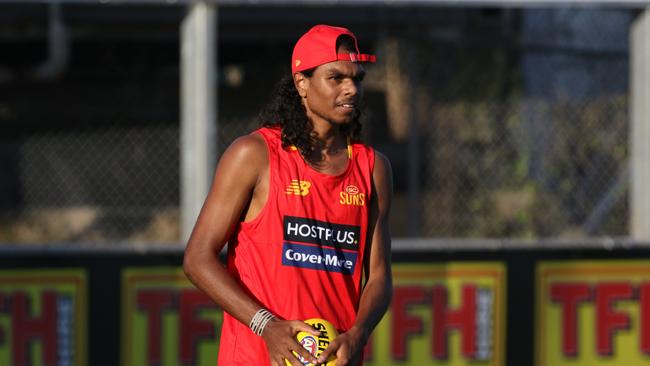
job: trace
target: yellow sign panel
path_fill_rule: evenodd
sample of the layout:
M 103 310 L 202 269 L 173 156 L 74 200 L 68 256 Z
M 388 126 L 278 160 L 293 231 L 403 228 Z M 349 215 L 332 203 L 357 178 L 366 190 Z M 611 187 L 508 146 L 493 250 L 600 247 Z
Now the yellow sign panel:
M 28 366 L 55 365 L 81 366 L 87 364 L 86 355 L 86 334 L 87 314 L 86 279 L 85 272 L 79 269 L 51 270 L 31 270 L 0 271 L 0 365 L 24 365 Z
M 373 334 L 366 351 L 366 365 L 441 366 L 494 366 L 505 365 L 504 342 L 505 336 L 506 286 L 506 267 L 500 263 L 446 263 L 442 264 L 397 264 L 393 266 L 394 293 L 391 307 Z
M 536 329 L 536 366 L 560 366 L 564 365 L 581 366 L 650 365 L 650 261 L 619 260 L 617 261 L 577 261 L 545 262 L 538 265 L 537 272 Z
M 219 335 L 223 317 L 222 311 L 205 295 L 193 286 L 186 278 L 181 268 L 176 267 L 156 268 L 127 269 L 123 271 L 122 280 L 122 366 L 155 365 L 164 366 L 181 365 L 216 365 Z
M 446 263 L 448 264 L 394 265 L 394 295 L 390 310 L 376 329 L 366 349 L 366 366 L 412 365 L 461 366 L 504 366 L 505 308 L 505 267 L 499 263 L 480 263 L 472 264 Z M 218 338 L 223 318 L 222 313 L 209 299 L 190 284 L 180 268 L 138 269 L 133 268 L 123 272 L 122 350 L 123 366 L 152 365 L 168 366 L 184 364 L 199 365 L 216 365 Z

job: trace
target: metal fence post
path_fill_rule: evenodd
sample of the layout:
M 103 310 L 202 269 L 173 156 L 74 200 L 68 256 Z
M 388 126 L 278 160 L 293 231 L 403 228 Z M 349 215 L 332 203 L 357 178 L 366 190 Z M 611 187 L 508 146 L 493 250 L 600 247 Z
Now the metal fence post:
M 181 25 L 181 128 L 180 165 L 181 177 L 180 181 L 181 219 L 181 242 L 186 242 L 190 234 L 208 191 L 215 160 L 217 113 L 216 52 L 217 28 L 216 5 L 204 1 L 189 5 L 188 12 Z
M 630 165 L 631 169 L 630 190 L 630 236 L 636 240 L 650 240 L 650 143 L 650 83 L 650 7 L 646 7 L 637 17 L 632 26 L 631 32 L 630 59 L 630 80 L 631 92 L 630 115 Z

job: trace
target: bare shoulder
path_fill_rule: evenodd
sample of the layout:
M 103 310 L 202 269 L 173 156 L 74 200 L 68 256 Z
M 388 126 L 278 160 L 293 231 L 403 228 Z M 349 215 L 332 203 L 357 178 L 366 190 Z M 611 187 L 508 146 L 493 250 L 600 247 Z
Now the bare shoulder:
M 382 153 L 376 150 L 375 151 L 375 164 L 373 172 L 373 177 L 375 181 L 375 184 L 379 184 L 382 181 L 386 181 L 383 183 L 389 183 L 392 187 L 392 170 L 390 162 L 388 158 Z
M 267 152 L 265 140 L 259 133 L 254 133 L 248 135 L 242 136 L 233 141 L 223 154 L 220 160 L 220 166 L 223 165 L 231 166 L 239 170 L 248 170 L 252 169 L 256 170 L 264 168 L 267 164 Z
M 268 165 L 268 160 L 265 139 L 258 133 L 254 133 L 237 138 L 225 151 L 218 163 L 213 187 L 228 187 L 235 190 L 239 189 L 248 190 L 252 189 L 266 172 Z
M 266 144 L 264 138 L 258 133 L 254 133 L 242 136 L 233 141 L 224 153 L 223 158 L 248 159 L 253 159 L 257 157 L 264 157 L 266 154 Z
M 393 195 L 393 180 L 391 164 L 388 158 L 383 154 L 375 150 L 375 162 L 372 176 L 374 189 L 376 193 L 374 196 L 378 204 L 379 212 L 387 215 L 390 208 Z

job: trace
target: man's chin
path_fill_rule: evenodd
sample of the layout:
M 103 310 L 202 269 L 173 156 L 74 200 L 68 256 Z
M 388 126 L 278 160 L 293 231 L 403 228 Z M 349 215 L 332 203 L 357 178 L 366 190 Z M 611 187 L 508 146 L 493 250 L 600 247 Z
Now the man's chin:
M 357 111 L 341 116 L 339 119 L 337 119 L 335 123 L 340 124 L 351 124 L 357 117 L 358 119 L 359 112 Z
M 353 122 L 354 118 L 350 117 L 351 118 L 343 118 L 332 121 L 334 125 L 335 124 L 341 126 L 343 126 L 351 124 Z

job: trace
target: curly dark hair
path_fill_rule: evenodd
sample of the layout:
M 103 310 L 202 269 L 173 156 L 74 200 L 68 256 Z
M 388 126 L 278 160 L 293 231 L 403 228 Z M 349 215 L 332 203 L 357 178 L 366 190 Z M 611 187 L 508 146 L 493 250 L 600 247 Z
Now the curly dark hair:
M 282 78 L 276 87 L 273 97 L 270 102 L 262 111 L 259 116 L 260 122 L 263 127 L 281 128 L 282 147 L 286 149 L 294 145 L 301 153 L 305 157 L 311 156 L 312 153 L 322 148 L 316 134 L 313 130 L 313 123 L 307 116 L 305 108 L 302 103 L 301 98 L 296 89 L 291 74 Z M 354 115 L 352 121 L 340 127 L 342 133 L 355 141 L 360 140 L 360 135 L 362 126 L 360 120 L 361 114 L 358 109 Z M 313 69 L 302 73 L 309 78 L 313 75 Z
M 266 127 L 281 128 L 282 146 L 286 149 L 294 145 L 304 157 L 309 157 L 316 151 L 322 148 L 321 144 L 313 130 L 313 123 L 308 117 L 298 92 L 295 87 L 292 75 L 287 72 L 288 76 L 283 77 L 277 85 L 271 101 L 262 111 L 259 117 L 261 125 Z M 354 141 L 359 141 L 362 125 L 360 121 L 361 115 L 360 109 L 356 109 L 351 122 L 340 127 L 342 133 Z M 356 49 L 354 39 L 343 34 L 337 39 L 336 48 L 343 47 L 351 51 Z M 313 76 L 315 68 L 301 72 L 308 78 Z

